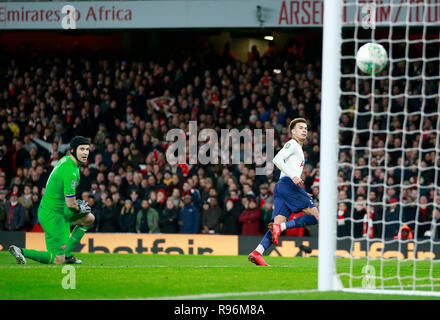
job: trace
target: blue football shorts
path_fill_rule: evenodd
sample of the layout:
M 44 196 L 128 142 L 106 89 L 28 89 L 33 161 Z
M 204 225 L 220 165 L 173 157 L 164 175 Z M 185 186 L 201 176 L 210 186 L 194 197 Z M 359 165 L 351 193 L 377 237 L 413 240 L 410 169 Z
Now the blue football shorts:
M 272 220 L 276 215 L 281 215 L 285 216 L 288 221 L 291 212 L 299 212 L 306 208 L 312 208 L 316 206 L 313 200 L 309 195 L 303 188 L 296 185 L 289 177 L 285 176 L 286 177 L 281 178 L 275 186 L 273 194 L 274 202 L 274 210 L 272 216 Z

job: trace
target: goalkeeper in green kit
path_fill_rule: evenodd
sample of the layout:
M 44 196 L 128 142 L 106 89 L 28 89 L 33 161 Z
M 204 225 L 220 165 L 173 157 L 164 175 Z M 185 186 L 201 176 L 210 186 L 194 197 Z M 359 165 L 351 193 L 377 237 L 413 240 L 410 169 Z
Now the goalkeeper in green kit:
M 13 245 L 9 247 L 9 252 L 15 257 L 18 264 L 25 264 L 27 258 L 46 264 L 62 264 L 66 263 L 73 264 L 80 264 L 82 261 L 75 258 L 72 253 L 89 227 L 93 224 L 95 219 L 91 212 L 90 206 L 84 201 L 76 198 L 76 187 L 78 186 L 80 175 L 79 167 L 83 164 L 87 162 L 90 150 L 90 143 L 87 138 L 80 136 L 76 136 L 70 141 L 71 154 L 63 157 L 57 163 L 50 175 L 47 182 L 45 191 L 38 209 L 38 219 L 45 233 L 45 238 L 47 251 L 40 251 L 17 247 Z M 70 229 L 71 225 L 75 226 L 70 236 Z

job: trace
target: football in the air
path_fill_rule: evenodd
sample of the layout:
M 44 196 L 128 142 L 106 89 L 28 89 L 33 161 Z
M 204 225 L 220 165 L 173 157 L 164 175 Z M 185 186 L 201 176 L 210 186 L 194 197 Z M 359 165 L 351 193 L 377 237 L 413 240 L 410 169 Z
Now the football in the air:
M 367 43 L 360 47 L 356 55 L 356 63 L 361 71 L 367 74 L 376 74 L 382 71 L 386 67 L 388 58 L 387 56 L 387 52 L 383 46 L 377 43 Z

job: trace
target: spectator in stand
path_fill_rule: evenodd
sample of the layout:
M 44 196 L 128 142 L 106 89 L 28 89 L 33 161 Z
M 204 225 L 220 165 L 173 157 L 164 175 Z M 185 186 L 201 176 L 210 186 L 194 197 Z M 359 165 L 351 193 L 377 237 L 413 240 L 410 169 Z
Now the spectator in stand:
M 258 199 L 259 201 L 258 206 L 260 209 L 263 208 L 264 205 L 267 200 L 272 201 L 273 203 L 273 198 L 269 192 L 269 187 L 267 183 L 262 183 L 259 187 L 259 195 Z
M 250 62 L 256 60 L 256 61 L 260 60 L 260 53 L 256 45 L 252 45 L 251 50 L 248 54 L 248 62 Z
M 228 198 L 226 201 L 226 207 L 223 211 L 220 217 L 220 221 L 223 225 L 221 234 L 238 235 L 240 231 L 239 217 L 242 211 L 242 205 L 233 200 L 233 198 Z
M 219 233 L 220 229 L 220 218 L 222 210 L 218 205 L 217 197 L 211 197 L 204 203 L 202 213 L 202 233 L 209 234 Z
M 159 224 L 159 214 L 154 208 L 150 206 L 148 199 L 144 198 L 141 203 L 141 209 L 137 212 L 136 227 L 136 233 L 159 233 L 161 232 Z
M 111 198 L 112 196 L 113 205 L 118 211 L 119 212 L 121 211 L 125 204 L 123 199 L 121 199 L 121 196 L 119 192 L 118 191 L 114 191 L 116 192 L 113 192 Z
M 61 153 L 61 154 L 66 152 L 70 147 L 70 143 L 65 143 L 64 145 L 60 139 L 56 139 L 51 143 L 49 143 L 41 139 L 39 139 L 37 135 L 32 136 L 32 141 L 39 145 L 41 147 L 45 149 L 48 153 L 50 158 L 55 159 L 53 158 L 58 157 L 57 154 Z
M 221 66 L 225 66 L 229 64 L 233 64 L 235 61 L 235 53 L 232 51 L 230 42 L 226 42 L 223 49 L 219 52 L 219 55 Z
M 159 227 L 162 233 L 177 233 L 179 230 L 178 224 L 179 212 L 177 208 L 177 205 L 174 204 L 174 200 L 169 198 L 166 202 L 166 206 L 164 210 L 159 214 Z
M 419 239 L 423 238 L 426 231 L 430 230 L 432 219 L 432 214 L 433 208 L 432 203 L 428 203 L 428 198 L 426 195 L 422 195 L 419 200 L 419 204 L 416 216 L 417 220 L 417 222 L 415 232 L 415 236 Z
M 31 219 L 30 215 L 29 210 L 33 203 L 32 198 L 32 191 L 31 186 L 30 184 L 26 184 L 23 190 L 23 194 L 18 198 L 18 202 L 25 208 L 26 216 L 26 227 L 27 229 L 31 229 L 33 225 Z
M 132 233 L 136 232 L 136 213 L 132 205 L 132 201 L 130 199 L 126 199 L 124 203 L 124 205 L 120 212 L 119 221 L 119 231 L 122 232 Z
M 133 189 L 130 191 L 130 195 L 129 197 L 132 201 L 133 206 L 136 212 L 138 212 L 141 208 L 141 204 L 142 200 L 139 198 L 139 194 L 137 190 L 138 189 Z
M 399 229 L 400 207 L 396 198 L 391 198 L 389 202 L 389 205 L 385 213 L 385 238 L 387 239 L 394 238 L 398 233 Z
M 1 172 L 0 170 L 0 191 L 6 191 L 4 192 L 8 191 L 7 185 L 6 176 L 5 172 Z
M 28 210 L 29 223 L 28 226 L 28 231 L 34 231 L 43 232 L 43 230 L 40 224 L 39 225 L 38 214 L 38 209 L 41 199 L 38 193 L 32 193 L 31 197 L 32 203 Z
M 5 211 L 6 217 L 4 225 L 6 231 L 19 231 L 25 226 L 26 222 L 26 215 L 25 208 L 19 204 L 18 199 L 18 193 L 12 192 L 10 196 L 10 200 L 5 204 Z
M 192 197 L 193 203 L 196 207 L 200 209 L 201 207 L 202 201 L 201 196 L 199 190 L 195 187 L 193 186 L 194 182 L 190 182 L 194 180 L 193 179 L 189 180 L 188 178 L 188 182 L 185 182 L 182 186 L 182 194 L 183 196 L 187 195 L 191 195 Z M 209 197 L 209 192 L 208 195 Z
M 156 201 L 153 206 L 159 213 L 163 211 L 166 205 L 166 199 L 167 201 L 166 192 L 164 189 L 158 189 L 156 193 Z
M 88 205 L 90 206 L 92 214 L 94 215 L 95 219 L 94 224 L 87 230 L 90 232 L 97 232 L 98 230 L 98 225 L 100 224 L 101 214 L 101 207 L 99 203 L 97 203 L 96 199 L 94 194 L 90 193 L 89 192 L 88 199 Z
M 4 230 L 5 226 L 6 214 L 6 201 L 7 203 L 6 196 L 6 190 L 0 190 L 0 231 Z
M 273 210 L 273 201 L 272 197 L 266 199 L 263 206 L 261 210 L 260 225 L 260 233 L 263 234 L 266 232 L 268 225 L 271 221 Z
M 118 232 L 118 222 L 120 211 L 114 203 L 112 198 L 108 197 L 105 201 L 101 211 L 99 222 L 97 226 L 97 232 Z
M 413 239 L 413 233 L 409 226 L 404 224 L 404 225 L 401 226 L 398 233 L 394 238 L 399 239 L 405 240 L 408 239 Z
M 239 221 L 242 225 L 241 235 L 260 235 L 259 228 L 260 228 L 260 224 L 261 210 L 258 208 L 255 197 L 249 197 L 248 205 L 239 216 Z
M 407 195 L 405 200 L 405 204 L 402 209 L 402 218 L 401 222 L 407 225 L 411 230 L 415 230 L 416 223 L 417 209 L 418 207 L 416 199 L 414 199 L 412 195 Z
M 440 239 L 440 207 L 436 206 L 433 211 L 433 218 L 430 230 L 426 231 L 424 235 L 426 237 L 428 237 L 432 239 Z M 440 202 L 440 198 L 438 196 L 437 198 L 437 203 L 439 203 Z
M 367 202 L 366 198 L 362 195 L 359 195 L 356 200 L 356 202 L 354 206 L 354 210 L 352 218 L 352 222 L 353 232 L 352 236 L 355 238 L 362 238 L 364 234 L 364 219 L 367 215 L 369 211 L 370 207 L 368 205 L 367 207 Z
M 183 201 L 184 205 L 182 209 L 180 210 L 179 217 L 178 221 L 180 229 L 180 233 L 195 234 L 199 232 L 200 224 L 200 214 L 199 209 L 195 207 L 192 203 L 192 198 L 189 194 L 183 197 Z
M 348 218 L 350 211 L 349 211 L 346 203 L 341 201 L 338 205 L 337 220 L 337 236 L 340 237 L 344 237 L 350 235 L 351 230 L 350 229 L 351 222 Z
M 172 201 L 174 206 L 177 207 L 178 207 L 181 200 L 181 193 L 179 189 L 175 188 L 174 188 L 172 192 L 172 194 L 167 200 L 167 201 L 170 200 Z
M 13 169 L 13 173 L 16 174 L 18 169 L 24 167 L 26 162 L 26 160 L 29 156 L 29 155 L 28 151 L 24 148 L 23 141 L 16 139 L 18 140 L 15 140 L 15 149 L 13 154 L 12 155 L 13 163 L 12 161 Z

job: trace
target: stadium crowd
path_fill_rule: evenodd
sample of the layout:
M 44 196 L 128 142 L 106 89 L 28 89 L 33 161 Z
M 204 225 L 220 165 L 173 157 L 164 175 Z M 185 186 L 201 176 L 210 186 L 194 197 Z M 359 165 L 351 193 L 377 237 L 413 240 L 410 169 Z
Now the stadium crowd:
M 414 52 L 415 45 L 409 49 L 413 57 L 420 57 L 409 63 L 399 60 L 390 63 L 392 68 L 391 81 L 387 69 L 381 73 L 376 81 L 359 79 L 358 83 L 351 75 L 355 72 L 349 64 L 343 71 L 346 75 L 341 83 L 342 92 L 339 142 L 340 146 L 339 160 L 338 233 L 342 238 L 346 236 L 389 239 L 398 238 L 439 239 L 440 221 L 440 165 L 438 133 L 439 128 L 438 119 L 439 98 L 438 91 L 440 82 L 438 53 L 438 47 L 418 47 L 418 51 Z M 394 58 L 405 57 L 405 47 L 401 46 L 393 48 Z M 344 219 L 350 211 L 352 219 L 348 221 Z M 432 58 L 423 64 L 423 57 Z M 371 95 L 374 90 L 374 101 Z
M 303 174 L 306 191 L 312 194 L 319 206 L 319 152 L 321 73 L 320 61 L 304 53 L 304 48 L 271 49 L 261 54 L 254 47 L 247 62 L 238 61 L 228 46 L 220 52 L 210 50 L 187 56 L 157 58 L 146 61 L 130 61 L 94 56 L 41 56 L 38 63 L 19 56 L 11 58 L 4 67 L 4 76 L 0 83 L 0 230 L 41 231 L 37 216 L 38 205 L 51 170 L 60 158 L 69 153 L 69 141 L 75 134 L 91 138 L 91 150 L 88 163 L 80 168 L 81 176 L 76 196 L 89 202 L 96 220 L 89 232 L 212 233 L 250 235 L 263 235 L 271 217 L 273 201 L 272 192 L 279 175 L 277 168 L 265 175 L 256 175 L 256 164 L 244 164 L 244 154 L 242 149 L 240 164 L 189 164 L 188 158 L 172 166 L 166 161 L 167 133 L 177 127 L 188 133 L 188 121 L 197 121 L 198 131 L 204 128 L 221 129 L 273 129 L 275 133 L 274 150 L 275 154 L 290 137 L 287 128 L 290 121 L 298 116 L 308 120 L 309 138 L 304 146 L 305 164 Z M 428 116 L 416 112 L 420 106 L 420 99 L 414 98 L 406 105 L 399 94 L 404 86 L 396 82 L 390 111 L 387 96 L 376 102 L 358 100 L 355 95 L 344 95 L 341 101 L 339 189 L 338 198 L 338 235 L 357 237 L 396 237 L 405 223 L 421 237 L 439 222 L 440 196 L 436 196 L 440 181 L 434 168 L 437 147 L 436 115 Z M 355 88 L 354 77 L 348 77 L 341 85 L 343 90 L 349 91 Z M 438 97 L 425 103 L 426 115 L 438 105 Z M 384 81 L 374 89 L 380 94 L 388 92 L 388 83 Z M 307 235 L 309 230 L 292 230 L 288 235 Z M 363 93 L 370 93 L 369 81 L 363 81 Z M 416 95 L 422 88 L 414 82 L 411 91 Z M 406 117 L 399 111 L 414 112 L 414 116 Z M 431 90 L 431 83 L 427 83 L 422 90 Z M 406 135 L 401 132 L 402 126 L 409 131 Z M 368 162 L 370 151 L 374 161 Z M 418 170 L 419 163 L 425 170 Z

